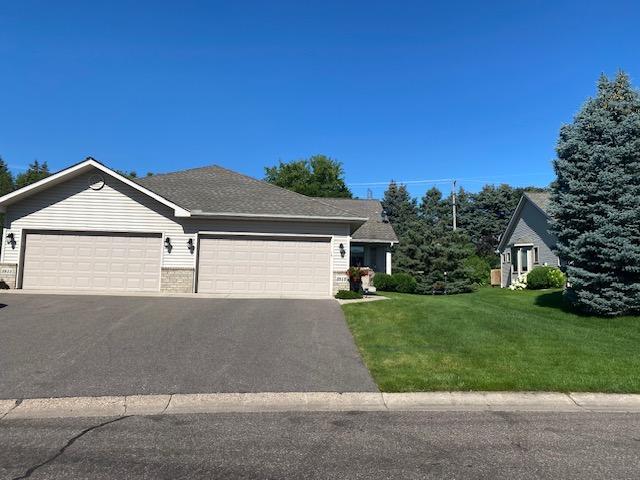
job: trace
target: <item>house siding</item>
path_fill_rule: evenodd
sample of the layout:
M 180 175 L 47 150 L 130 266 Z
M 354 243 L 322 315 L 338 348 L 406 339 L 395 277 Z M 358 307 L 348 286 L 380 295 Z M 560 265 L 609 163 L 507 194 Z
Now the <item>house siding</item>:
M 176 218 L 172 209 L 114 178 L 95 169 L 26 198 L 7 207 L 4 236 L 12 232 L 16 241 L 11 246 L 3 241 L 0 256 L 0 263 L 20 265 L 25 231 L 41 230 L 159 233 L 163 235 L 163 245 L 166 237 L 170 237 L 171 249 L 163 248 L 161 266 L 168 271 L 163 277 L 169 282 L 173 279 L 181 283 L 175 288 L 184 291 L 189 281 L 187 272 L 196 269 L 196 248 L 189 248 L 188 240 L 192 238 L 195 246 L 199 232 L 217 232 L 314 235 L 332 235 L 332 271 L 345 271 L 349 264 L 349 226 L 342 223 L 331 223 L 246 220 L 212 220 L 192 218 Z M 89 178 L 98 172 L 105 179 L 105 185 L 99 190 L 89 189 Z M 347 252 L 343 258 L 340 254 L 340 242 Z M 160 289 L 168 291 L 174 288 L 166 283 Z
M 504 261 L 504 254 L 511 251 L 511 247 L 515 244 L 531 244 L 535 247 L 538 247 L 539 257 L 539 262 L 533 264 L 533 267 L 546 264 L 552 266 L 558 266 L 558 258 L 553 251 L 555 247 L 556 241 L 555 237 L 549 232 L 549 222 L 547 216 L 528 200 L 526 200 L 522 207 L 516 223 L 506 241 L 505 246 L 500 252 L 501 267 L 502 275 L 502 287 L 509 286 L 512 280 L 512 263 Z

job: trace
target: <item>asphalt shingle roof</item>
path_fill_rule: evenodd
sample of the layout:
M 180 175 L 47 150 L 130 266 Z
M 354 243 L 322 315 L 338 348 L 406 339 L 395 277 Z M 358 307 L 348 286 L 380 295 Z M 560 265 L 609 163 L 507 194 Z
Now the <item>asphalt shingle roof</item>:
M 549 213 L 548 209 L 550 202 L 550 192 L 536 192 L 529 191 L 524 194 L 536 205 L 544 212 L 548 215 Z
M 193 212 L 225 214 L 326 217 L 350 219 L 359 217 L 351 212 L 323 201 L 325 199 L 316 199 L 299 194 L 221 167 L 214 165 L 204 167 L 134 179 L 137 183 L 178 205 Z
M 369 219 L 352 234 L 352 240 L 375 240 L 389 242 L 398 242 L 398 239 L 390 223 L 383 221 L 382 213 L 383 209 L 379 200 L 336 198 L 320 198 L 318 199 L 333 206 L 347 210 L 359 217 L 365 217 Z

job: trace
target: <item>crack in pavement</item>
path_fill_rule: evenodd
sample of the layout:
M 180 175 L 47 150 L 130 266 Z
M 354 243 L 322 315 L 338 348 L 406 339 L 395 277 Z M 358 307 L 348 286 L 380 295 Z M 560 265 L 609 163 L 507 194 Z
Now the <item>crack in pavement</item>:
M 92 426 L 83 430 L 72 438 L 55 454 L 44 461 L 27 469 L 22 475 L 13 478 L 12 480 L 21 480 L 29 478 L 38 469 L 52 462 L 64 454 L 65 451 L 79 439 L 88 433 L 107 425 L 129 418 L 131 416 L 120 416 L 120 417 Z
M 3 419 L 16 408 L 23 402 L 23 399 L 21 397 L 20 399 L 16 399 L 14 405 L 6 412 L 0 417 L 0 421 Z

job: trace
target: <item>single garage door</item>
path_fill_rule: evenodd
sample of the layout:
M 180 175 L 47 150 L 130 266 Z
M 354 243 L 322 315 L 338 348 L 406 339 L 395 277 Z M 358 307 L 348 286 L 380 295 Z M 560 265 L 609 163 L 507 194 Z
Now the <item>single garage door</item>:
M 226 237 L 214 238 L 204 237 L 200 239 L 198 269 L 198 292 L 250 295 L 299 296 L 329 296 L 330 274 L 330 243 L 328 239 L 291 239 L 252 237 Z
M 159 291 L 162 240 L 160 236 L 149 236 L 130 234 L 48 233 L 29 233 L 26 236 L 22 282 L 23 289 L 97 290 L 118 291 Z

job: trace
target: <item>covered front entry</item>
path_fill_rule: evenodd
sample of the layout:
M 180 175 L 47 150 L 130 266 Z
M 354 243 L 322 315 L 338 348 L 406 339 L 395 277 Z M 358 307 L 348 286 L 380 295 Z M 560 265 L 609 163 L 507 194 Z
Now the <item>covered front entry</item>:
M 22 289 L 118 291 L 159 291 L 162 248 L 162 240 L 160 235 L 151 235 L 119 233 L 67 232 L 35 232 L 26 234 L 22 279 Z
M 197 291 L 203 293 L 280 296 L 300 296 L 309 297 L 326 296 L 330 295 L 331 263 L 330 238 L 302 237 L 223 236 L 201 237 L 199 242 Z

